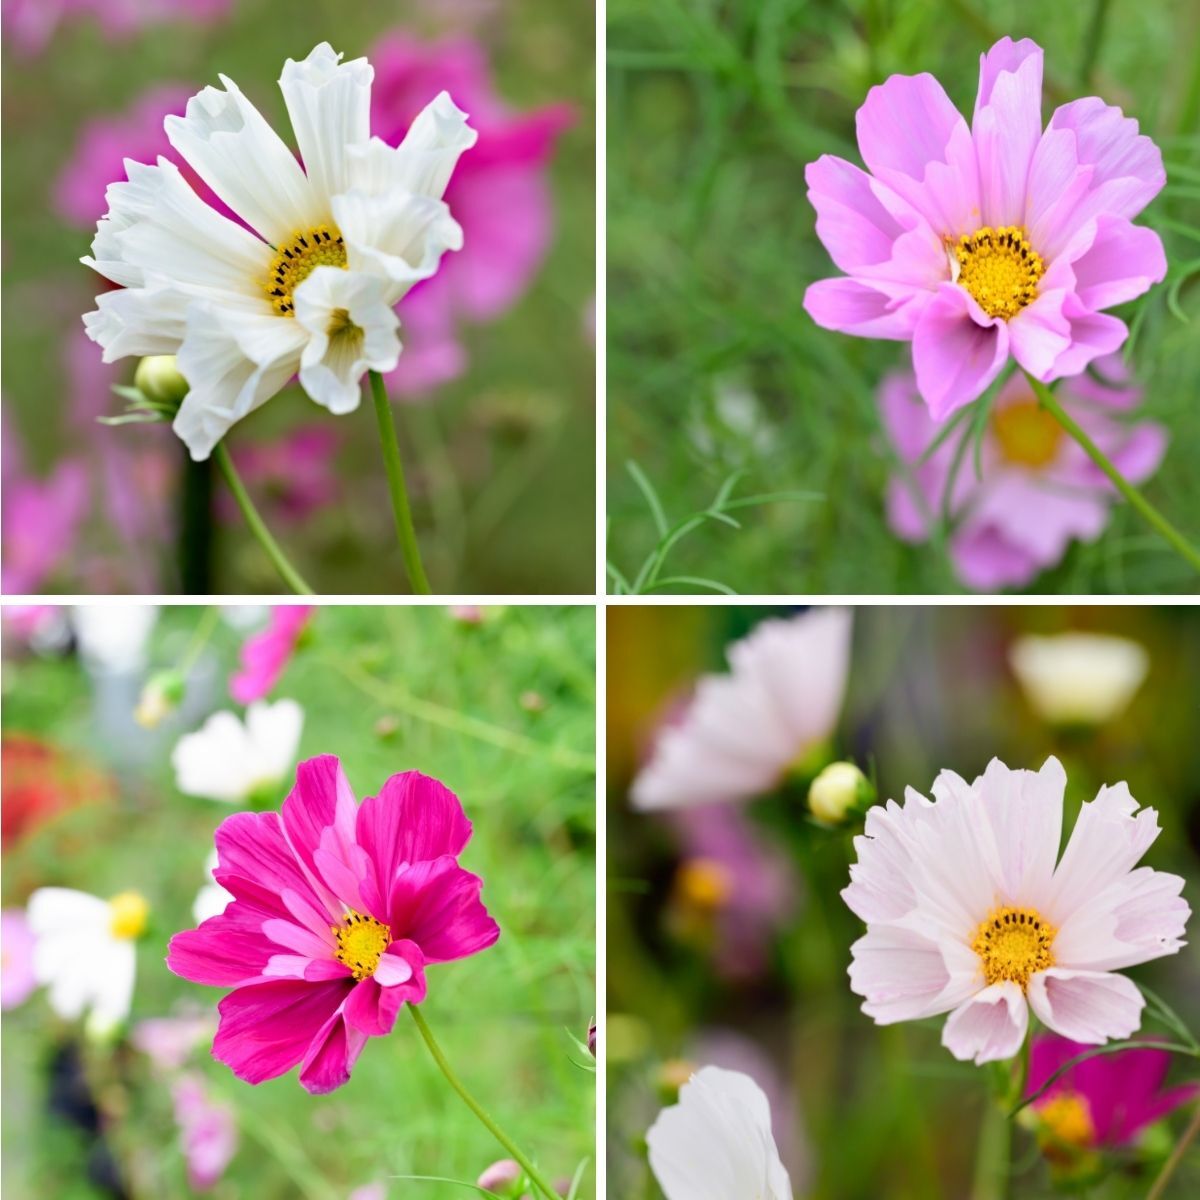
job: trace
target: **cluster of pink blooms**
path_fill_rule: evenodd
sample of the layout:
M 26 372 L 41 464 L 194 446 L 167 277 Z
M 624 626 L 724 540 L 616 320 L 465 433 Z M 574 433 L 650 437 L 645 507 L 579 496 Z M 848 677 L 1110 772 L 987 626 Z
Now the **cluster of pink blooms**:
M 22 55 L 33 56 L 43 51 L 64 21 L 89 19 L 97 23 L 103 35 L 112 41 L 129 39 L 148 26 L 170 22 L 210 23 L 224 17 L 232 7 L 233 0 L 4 0 L 2 9 L 4 34 Z

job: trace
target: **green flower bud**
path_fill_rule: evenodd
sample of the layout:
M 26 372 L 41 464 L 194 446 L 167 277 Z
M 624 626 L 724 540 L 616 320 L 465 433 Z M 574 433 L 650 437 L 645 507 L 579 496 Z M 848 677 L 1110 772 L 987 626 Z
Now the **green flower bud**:
M 837 762 L 826 767 L 812 782 L 808 796 L 809 809 L 818 820 L 827 825 L 840 825 L 853 815 L 863 812 L 875 802 L 876 796 L 872 784 L 855 764 L 848 762 Z
M 144 687 L 133 715 L 137 723 L 147 729 L 153 729 L 176 709 L 184 697 L 186 685 L 183 676 L 177 670 L 167 670 L 154 675 Z
M 158 404 L 177 406 L 183 400 L 189 389 L 188 383 L 178 370 L 175 355 L 155 355 L 141 358 L 135 373 L 134 386 L 149 400 Z

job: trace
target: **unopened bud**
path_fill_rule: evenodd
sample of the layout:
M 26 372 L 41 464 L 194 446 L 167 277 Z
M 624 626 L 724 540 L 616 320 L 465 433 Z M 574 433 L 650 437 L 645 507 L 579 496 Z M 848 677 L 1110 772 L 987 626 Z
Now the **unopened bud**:
M 182 700 L 185 692 L 185 680 L 177 670 L 167 670 L 153 676 L 144 687 L 134 712 L 134 720 L 145 729 L 153 729 L 176 709 Z
M 478 1177 L 477 1186 L 488 1191 L 508 1194 L 523 1181 L 523 1170 L 515 1160 L 505 1159 L 492 1164 Z
M 854 814 L 865 811 L 875 800 L 875 791 L 871 783 L 857 766 L 849 762 L 837 762 L 826 767 L 813 781 L 809 789 L 808 801 L 811 812 L 820 821 L 829 825 L 840 825 Z
M 189 385 L 178 370 L 175 355 L 155 355 L 141 358 L 135 373 L 134 386 L 148 399 L 158 404 L 179 405 L 189 390 Z
M 596 1057 L 597 1039 L 597 1027 L 595 1018 L 593 1018 L 590 1023 L 587 1036 L 587 1047 L 593 1058 Z

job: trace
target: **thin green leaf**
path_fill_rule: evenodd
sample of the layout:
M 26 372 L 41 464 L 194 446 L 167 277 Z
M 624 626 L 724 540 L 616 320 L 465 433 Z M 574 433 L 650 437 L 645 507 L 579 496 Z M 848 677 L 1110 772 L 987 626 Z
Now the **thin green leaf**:
M 660 538 L 665 537 L 670 527 L 665 512 L 657 494 L 648 478 L 637 464 L 632 460 L 628 460 L 625 467 L 646 500 L 651 512 L 658 533 Z
M 732 596 L 739 595 L 735 590 L 717 581 L 695 576 L 672 576 L 657 580 L 646 588 L 646 592 L 653 592 L 669 586 L 687 585 L 704 587 L 718 593 Z
M 497 1193 L 483 1188 L 477 1184 L 450 1178 L 419 1175 L 393 1175 L 386 1178 L 409 1181 L 447 1183 L 495 1200 L 503 1200 Z
M 585 1156 L 578 1165 L 573 1175 L 570 1187 L 567 1194 L 566 1200 L 577 1200 L 580 1186 L 587 1168 L 591 1161 L 590 1156 Z
M 971 413 L 971 408 L 969 406 L 959 410 L 949 419 L 931 442 L 921 454 L 914 465 L 919 466 L 924 465 L 940 447 Z

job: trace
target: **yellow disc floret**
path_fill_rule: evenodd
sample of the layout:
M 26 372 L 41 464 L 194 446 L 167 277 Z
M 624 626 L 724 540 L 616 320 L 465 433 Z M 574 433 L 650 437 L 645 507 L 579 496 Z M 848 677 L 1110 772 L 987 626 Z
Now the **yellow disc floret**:
M 1071 1089 L 1061 1089 L 1037 1107 L 1039 1122 L 1038 1141 L 1046 1156 L 1056 1162 L 1070 1161 L 1076 1153 L 1091 1148 L 1098 1138 L 1088 1099 Z
M 322 224 L 296 233 L 280 246 L 272 262 L 265 287 L 272 304 L 278 314 L 285 316 L 294 316 L 294 291 L 318 266 L 330 266 L 345 269 L 348 263 L 343 238 L 335 226 Z
M 993 429 L 998 447 L 1005 460 L 1013 464 L 1035 468 L 1044 467 L 1057 457 L 1062 437 L 1062 428 L 1033 398 L 997 408 L 993 418 Z
M 1014 226 L 994 228 L 986 226 L 969 235 L 964 235 L 949 245 L 956 281 L 967 290 L 989 316 L 1010 319 L 1036 298 L 1038 282 L 1046 270 L 1043 260 L 1031 247 L 1022 228 Z
M 1017 982 L 1024 992 L 1031 975 L 1054 965 L 1052 946 L 1057 931 L 1046 923 L 1034 909 L 1003 907 L 994 911 L 979 927 L 972 942 L 972 948 L 980 958 L 983 973 L 988 985 L 1006 981 Z
M 110 931 L 114 938 L 133 940 L 137 938 L 145 931 L 149 909 L 147 901 L 141 894 L 134 891 L 126 891 L 112 897 L 109 902 L 110 918 Z
M 391 941 L 390 928 L 373 918 L 352 910 L 346 914 L 342 925 L 331 927 L 337 942 L 335 958 L 351 969 L 356 980 L 362 980 L 372 976 L 380 958 Z

